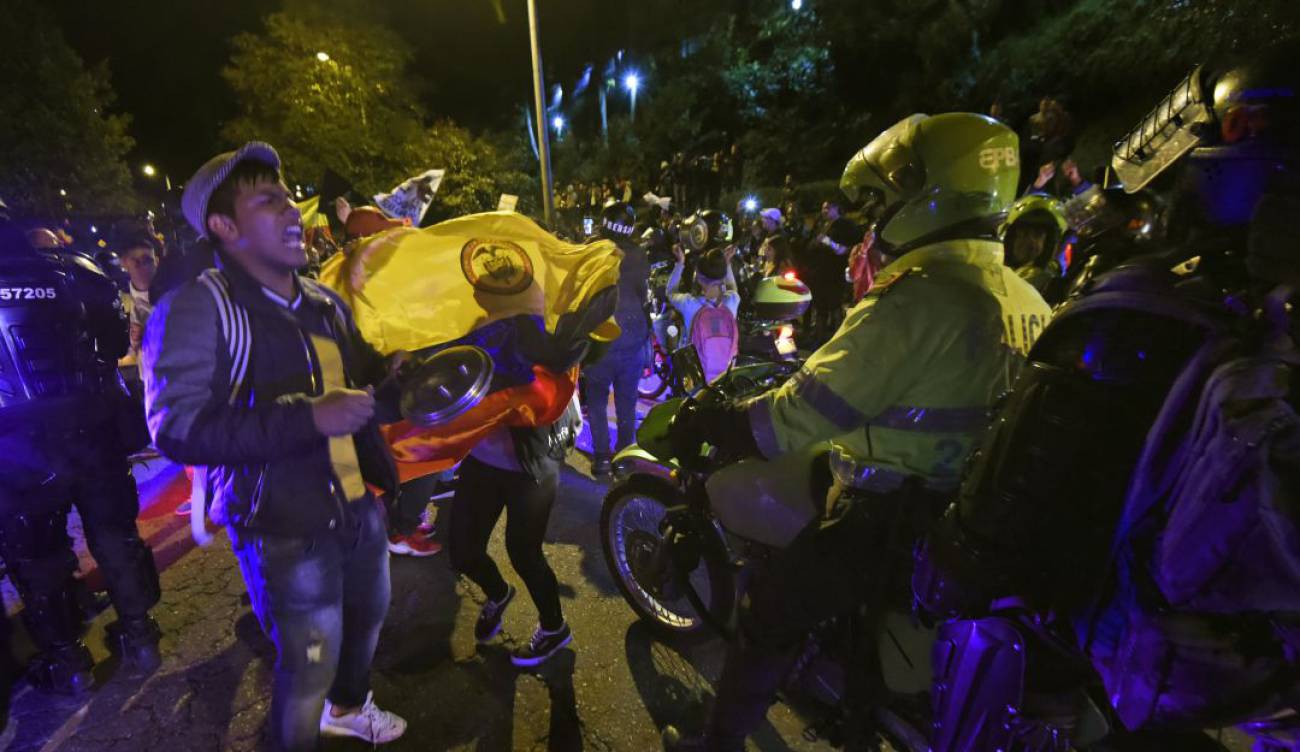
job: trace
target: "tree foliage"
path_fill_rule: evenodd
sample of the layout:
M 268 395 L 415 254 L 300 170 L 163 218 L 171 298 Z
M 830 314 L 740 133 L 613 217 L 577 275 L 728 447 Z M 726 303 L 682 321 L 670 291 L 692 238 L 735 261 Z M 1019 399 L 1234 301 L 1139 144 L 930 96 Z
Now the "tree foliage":
M 852 111 L 847 100 L 837 91 L 837 65 L 828 40 L 831 34 L 821 13 L 812 5 L 796 13 L 783 4 L 756 18 L 753 30 L 740 28 L 733 30 L 731 49 L 721 75 L 739 106 L 743 134 L 739 140 L 746 158 L 747 178 L 752 185 L 774 185 L 788 172 L 805 179 L 817 175 L 824 165 L 841 159 L 843 153 L 851 150 L 870 112 Z
M 677 29 L 652 52 L 659 86 L 646 91 L 633 135 L 655 158 L 720 140 L 724 132 L 742 144 L 750 186 L 771 184 L 787 171 L 803 178 L 835 175 L 854 151 L 895 120 L 914 112 L 985 111 L 998 100 L 1012 125 L 1021 126 L 1043 95 L 1063 98 L 1081 130 L 1079 149 L 1087 162 L 1103 162 L 1108 148 L 1198 62 L 1217 62 L 1300 31 L 1300 4 L 1290 0 L 804 0 L 802 10 L 794 11 L 787 0 L 703 0 L 699 13 L 662 24 Z M 672 0 L 647 0 L 657 14 Z
M 122 213 L 137 207 L 126 156 L 135 144 L 128 134 L 129 116 L 110 112 L 114 97 L 105 65 L 88 70 L 43 9 L 28 0 L 14 0 L 0 14 L 0 43 L 5 49 L 0 58 L 0 110 L 7 115 L 0 119 L 0 196 L 19 213 L 55 218 L 66 210 L 94 213 Z
M 285 11 L 267 16 L 263 32 L 241 34 L 233 40 L 233 58 L 222 74 L 237 96 L 241 114 L 226 125 L 222 134 L 232 145 L 255 139 L 272 143 L 281 154 L 289 183 L 315 184 L 328 167 L 349 179 L 366 196 L 385 189 L 426 168 L 445 168 L 448 172 L 435 203 L 435 212 L 462 213 L 494 208 L 501 189 L 521 190 L 517 166 L 489 140 L 476 137 L 447 119 L 430 120 L 420 103 L 418 79 L 410 74 L 411 51 L 399 36 L 362 13 L 348 11 L 348 2 L 319 4 L 299 1 Z

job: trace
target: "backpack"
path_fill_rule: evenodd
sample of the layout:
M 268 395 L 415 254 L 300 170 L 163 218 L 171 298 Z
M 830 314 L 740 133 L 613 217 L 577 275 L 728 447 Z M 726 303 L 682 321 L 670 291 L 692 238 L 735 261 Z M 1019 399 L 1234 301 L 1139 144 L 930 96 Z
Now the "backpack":
M 1281 694 L 1297 685 L 1297 625 L 1300 621 L 1300 418 L 1288 400 L 1293 378 L 1300 366 L 1300 353 L 1284 328 L 1283 297 L 1274 294 L 1269 301 L 1278 325 L 1258 340 L 1227 334 L 1213 336 L 1183 369 L 1152 426 L 1130 485 L 1111 551 L 1115 587 L 1080 626 L 1085 645 L 1121 720 L 1128 729 L 1176 724 L 1222 724 L 1263 717 L 1279 708 Z
M 735 316 L 726 305 L 712 305 L 706 303 L 695 315 L 691 323 L 690 342 L 697 350 L 706 382 L 711 382 L 729 368 L 738 351 L 739 335 Z

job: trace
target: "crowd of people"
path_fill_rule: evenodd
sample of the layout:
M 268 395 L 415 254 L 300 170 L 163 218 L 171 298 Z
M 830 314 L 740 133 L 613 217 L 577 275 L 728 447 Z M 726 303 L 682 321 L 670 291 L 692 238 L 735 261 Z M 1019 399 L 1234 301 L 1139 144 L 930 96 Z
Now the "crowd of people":
M 796 276 L 812 290 L 798 375 L 747 401 L 699 401 L 673 421 L 674 445 L 710 446 L 720 458 L 774 460 L 813 447 L 829 481 L 813 522 L 796 531 L 789 546 L 750 563 L 743 604 L 703 735 L 664 734 L 672 750 L 744 750 L 816 626 L 837 618 L 879 619 L 901 591 L 938 629 L 949 660 L 936 664 L 931 704 L 934 749 L 988 750 L 1078 731 L 1061 713 L 1024 713 L 1035 638 L 1049 633 L 1104 685 L 1115 736 L 1146 749 L 1191 749 L 1187 729 L 1247 722 L 1265 750 L 1295 749 L 1300 553 L 1295 515 L 1294 323 L 1289 301 L 1300 276 L 1294 251 L 1300 111 L 1291 82 L 1296 44 L 1287 42 L 1243 65 L 1201 70 L 1120 142 L 1108 169 L 1088 180 L 1073 157 L 1074 122 L 1057 98 L 1044 98 L 1022 136 L 990 114 L 911 115 L 885 130 L 847 163 L 839 195 L 826 197 L 814 221 L 803 218 L 791 177 L 781 207 L 738 207 L 739 233 L 715 205 L 743 172 L 737 148 L 664 162 L 653 200 L 636 199 L 628 179 L 560 190 L 560 209 L 600 213 L 585 239 L 610 242 L 620 253 L 615 341 L 574 354 L 592 438 L 592 473 L 608 479 L 613 455 L 635 441 L 637 388 L 658 330 L 651 311 L 653 267 L 670 264 L 664 297 L 682 320 L 680 343 L 693 345 L 711 381 L 736 358 L 745 263 L 761 278 Z M 108 638 L 130 672 L 143 676 L 159 666 L 158 569 L 135 524 L 140 507 L 129 458 L 147 448 L 193 469 L 197 519 L 226 527 L 257 620 L 277 650 L 268 728 L 279 749 L 315 750 L 323 734 L 386 744 L 404 735 L 406 721 L 375 703 L 369 673 L 390 600 L 389 554 L 436 555 L 426 492 L 405 495 L 380 425 L 398 419 L 389 396 L 411 353 L 377 351 L 362 335 L 344 298 L 312 275 L 345 242 L 403 225 L 379 209 L 335 202 L 330 222 L 306 228 L 273 146 L 253 141 L 202 164 L 186 184 L 181 209 L 198 242 L 167 250 L 149 223 L 125 224 L 113 233 L 110 269 L 68 249 L 66 233 L 0 215 L 4 302 L 5 356 L 16 368 L 0 370 L 0 555 L 23 601 L 22 618 L 39 651 L 27 675 L 39 690 L 79 694 L 93 683 L 65 517 L 75 504 L 117 615 Z M 503 514 L 507 555 L 538 615 L 534 634 L 510 656 L 518 667 L 542 665 L 575 640 L 542 544 L 577 421 L 573 406 L 553 425 L 493 429 L 458 463 L 446 528 L 450 567 L 484 592 L 474 640 L 493 641 L 516 594 L 487 549 Z M 612 391 L 616 430 L 610 437 L 607 410 Z M 1175 169 L 1185 177 L 1159 195 Z
M 653 195 L 655 201 L 664 204 L 671 203 L 673 209 L 685 215 L 698 210 L 719 208 L 723 194 L 741 189 L 744 172 L 744 162 L 739 145 L 734 143 L 727 147 L 692 155 L 682 151 L 662 161 L 654 173 L 636 180 L 624 176 L 592 181 L 574 181 L 555 187 L 555 205 L 570 225 L 578 227 L 583 217 L 593 217 L 612 200 L 636 205 L 647 193 Z

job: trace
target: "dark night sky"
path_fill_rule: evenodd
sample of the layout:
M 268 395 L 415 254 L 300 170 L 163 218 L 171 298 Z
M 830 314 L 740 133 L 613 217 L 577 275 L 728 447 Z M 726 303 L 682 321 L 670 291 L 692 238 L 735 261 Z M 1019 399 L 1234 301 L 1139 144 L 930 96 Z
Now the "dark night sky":
M 107 60 L 118 99 L 116 110 L 132 113 L 137 161 L 154 161 L 174 177 L 187 174 L 219 146 L 219 123 L 233 113 L 234 103 L 218 72 L 228 59 L 230 38 L 242 31 L 260 29 L 260 18 L 280 8 L 278 0 L 52 0 L 51 6 L 70 44 L 92 65 Z M 515 114 L 517 105 L 532 95 L 525 0 L 502 0 L 508 22 L 500 24 L 489 0 L 373 0 L 378 16 L 405 37 L 415 50 L 414 72 L 429 83 L 428 110 L 476 129 L 503 127 Z M 628 44 L 626 3 L 597 0 L 539 0 L 544 58 L 549 85 L 556 76 L 571 83 L 582 65 Z

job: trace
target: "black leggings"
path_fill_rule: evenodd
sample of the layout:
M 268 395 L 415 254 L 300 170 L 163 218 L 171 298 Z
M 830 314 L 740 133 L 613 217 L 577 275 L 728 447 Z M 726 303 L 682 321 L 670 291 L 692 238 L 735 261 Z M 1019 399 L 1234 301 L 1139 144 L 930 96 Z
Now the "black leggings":
M 544 556 L 542 546 L 558 483 L 558 467 L 539 481 L 522 472 L 508 471 L 485 464 L 470 456 L 460 466 L 450 515 L 449 550 L 452 569 L 466 576 L 481 588 L 490 599 L 498 601 L 505 597 L 508 587 L 487 549 L 489 539 L 503 510 L 507 510 L 505 543 L 511 565 L 524 582 L 538 611 L 540 624 L 546 630 L 558 629 L 563 623 L 556 578 Z

